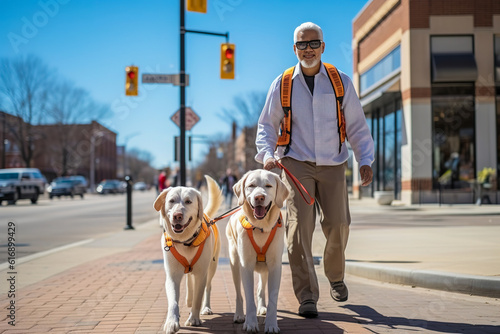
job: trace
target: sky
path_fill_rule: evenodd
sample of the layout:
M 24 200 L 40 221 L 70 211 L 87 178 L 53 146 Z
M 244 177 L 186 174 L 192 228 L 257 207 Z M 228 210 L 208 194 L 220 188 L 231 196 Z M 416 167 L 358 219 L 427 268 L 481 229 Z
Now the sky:
M 61 77 L 88 91 L 94 100 L 109 105 L 111 109 L 110 117 L 99 121 L 117 134 L 117 144 L 150 152 L 154 158 L 153 167 L 177 166 L 173 156 L 174 136 L 179 136 L 179 128 L 170 118 L 180 107 L 180 88 L 171 84 L 140 84 L 138 97 L 125 96 L 125 68 L 130 65 L 138 66 L 140 77 L 143 73 L 158 74 L 175 74 L 179 72 L 180 47 L 179 43 L 180 5 L 178 0 L 146 0 L 142 1 L 124 0 L 0 0 L 0 58 L 14 58 L 30 54 L 37 56 Z M 199 138 L 215 139 L 229 136 L 231 129 L 230 122 L 222 117 L 222 109 L 234 110 L 234 98 L 247 96 L 254 91 L 266 94 L 272 81 L 287 68 L 296 64 L 298 60 L 293 52 L 293 30 L 302 23 L 310 21 L 319 25 L 323 30 L 326 47 L 322 60 L 333 64 L 348 75 L 352 76 L 352 21 L 369 0 L 208 0 L 207 13 L 185 12 L 185 29 L 229 34 L 229 42 L 235 44 L 235 80 L 223 80 L 219 78 L 220 64 L 220 44 L 225 42 L 225 37 L 186 33 L 186 73 L 190 76 L 186 94 L 186 105 L 194 110 L 201 120 L 186 134 Z M 210 147 L 198 138 L 193 145 L 193 162 L 188 162 L 188 168 L 200 162 Z

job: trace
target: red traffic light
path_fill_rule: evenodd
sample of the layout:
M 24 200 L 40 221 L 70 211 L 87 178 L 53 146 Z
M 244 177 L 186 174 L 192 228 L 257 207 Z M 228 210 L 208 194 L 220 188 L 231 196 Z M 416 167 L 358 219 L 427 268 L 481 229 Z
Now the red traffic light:
M 228 48 L 225 50 L 225 54 L 226 58 L 230 59 L 232 58 L 234 54 L 234 50 L 230 48 Z
M 136 75 L 137 74 L 133 71 L 129 71 L 127 74 L 130 79 L 134 79 Z

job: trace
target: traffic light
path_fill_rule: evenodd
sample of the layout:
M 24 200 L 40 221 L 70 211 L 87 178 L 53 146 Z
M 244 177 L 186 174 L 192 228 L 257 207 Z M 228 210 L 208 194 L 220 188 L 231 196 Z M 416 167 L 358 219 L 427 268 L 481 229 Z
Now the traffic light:
M 187 0 L 187 10 L 190 11 L 203 13 L 207 13 L 207 0 Z
M 221 45 L 221 60 L 220 75 L 221 79 L 234 79 L 235 63 L 235 44 L 225 43 Z
M 138 94 L 138 67 L 132 66 L 127 66 L 126 69 L 126 79 L 125 92 L 127 96 L 137 96 Z

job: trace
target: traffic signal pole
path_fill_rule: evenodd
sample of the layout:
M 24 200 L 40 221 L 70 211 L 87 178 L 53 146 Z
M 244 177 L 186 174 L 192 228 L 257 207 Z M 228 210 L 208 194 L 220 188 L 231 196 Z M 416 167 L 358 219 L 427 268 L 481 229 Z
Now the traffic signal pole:
M 191 30 L 185 30 L 185 0 L 180 0 L 180 146 L 180 156 L 179 154 L 180 162 L 180 185 L 185 186 L 186 184 L 186 134 L 185 136 L 186 129 L 185 125 L 186 113 L 186 108 L 185 104 L 186 96 L 186 84 L 185 61 L 185 36 L 186 32 L 220 36 L 225 36 L 227 42 L 229 37 L 229 33 L 225 33 L 225 34 Z

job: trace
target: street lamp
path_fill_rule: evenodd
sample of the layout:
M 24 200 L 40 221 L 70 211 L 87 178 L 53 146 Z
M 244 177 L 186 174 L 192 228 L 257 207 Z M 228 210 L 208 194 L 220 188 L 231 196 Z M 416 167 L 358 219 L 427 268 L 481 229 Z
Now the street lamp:
M 105 135 L 102 131 L 98 131 L 93 133 L 90 139 L 90 189 L 91 193 L 95 193 L 95 142 L 96 138 L 99 138 Z

